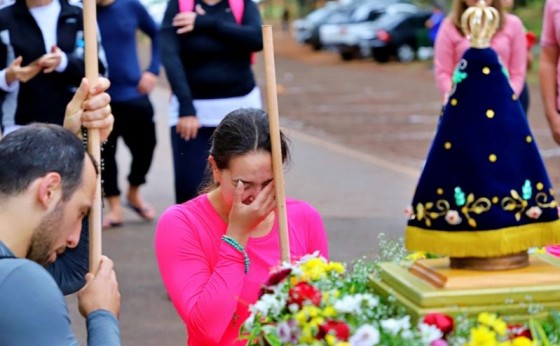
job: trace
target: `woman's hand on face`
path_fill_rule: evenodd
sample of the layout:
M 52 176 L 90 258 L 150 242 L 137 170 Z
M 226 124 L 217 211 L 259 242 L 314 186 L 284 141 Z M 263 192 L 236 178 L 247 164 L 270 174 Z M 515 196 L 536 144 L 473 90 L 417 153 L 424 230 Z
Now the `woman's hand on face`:
M 229 214 L 228 227 L 227 234 L 237 240 L 243 245 L 246 243 L 252 229 L 262 221 L 275 209 L 276 205 L 274 183 L 272 182 L 263 188 L 256 197 L 250 204 L 244 204 L 242 199 L 244 191 L 244 184 L 239 180 L 234 190 L 232 207 Z

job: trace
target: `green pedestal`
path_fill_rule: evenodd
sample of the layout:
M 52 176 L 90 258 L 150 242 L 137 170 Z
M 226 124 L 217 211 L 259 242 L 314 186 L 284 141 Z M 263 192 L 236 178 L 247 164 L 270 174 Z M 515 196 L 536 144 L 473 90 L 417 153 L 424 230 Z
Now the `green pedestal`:
M 481 272 L 446 268 L 442 270 L 441 265 L 443 259 L 433 260 L 424 260 L 425 264 L 433 261 L 436 274 L 446 276 L 451 283 L 456 277 L 466 284 L 459 285 L 450 285 L 455 288 L 439 288 L 409 271 L 411 264 L 382 263 L 379 279 L 372 279 L 371 284 L 377 293 L 385 297 L 393 296 L 396 300 L 397 304 L 405 308 L 412 317 L 417 319 L 428 313 L 437 312 L 453 315 L 465 314 L 469 316 L 475 316 L 482 312 L 492 312 L 497 313 L 513 321 L 524 321 L 530 317 L 545 318 L 551 310 L 560 310 L 560 260 L 553 256 L 546 254 L 531 255 L 530 261 L 531 265 L 523 269 L 500 272 Z

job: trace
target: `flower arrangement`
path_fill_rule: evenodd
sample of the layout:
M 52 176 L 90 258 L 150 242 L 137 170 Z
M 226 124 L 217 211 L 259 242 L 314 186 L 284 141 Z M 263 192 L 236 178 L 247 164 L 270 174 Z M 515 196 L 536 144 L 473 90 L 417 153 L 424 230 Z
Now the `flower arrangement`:
M 250 307 L 250 316 L 242 326 L 242 337 L 248 339 L 248 344 L 268 345 L 355 346 L 381 345 L 388 346 L 504 346 L 558 345 L 560 333 L 560 317 L 555 312 L 550 321 L 542 322 L 532 320 L 526 325 L 508 325 L 505 320 L 494 314 L 482 313 L 475 319 L 459 316 L 454 317 L 437 313 L 427 315 L 419 321 L 414 321 L 390 299 L 386 300 L 375 294 L 368 284 L 374 265 L 359 259 L 350 270 L 342 263 L 327 261 L 316 254 L 303 257 L 300 261 L 290 264 L 286 263 L 275 269 L 270 278 L 261 290 L 259 300 Z

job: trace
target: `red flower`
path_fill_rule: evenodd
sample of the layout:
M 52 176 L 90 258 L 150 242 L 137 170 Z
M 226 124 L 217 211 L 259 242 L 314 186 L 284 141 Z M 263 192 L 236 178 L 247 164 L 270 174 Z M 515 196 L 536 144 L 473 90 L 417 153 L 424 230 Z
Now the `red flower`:
M 282 282 L 285 278 L 289 276 L 292 270 L 291 268 L 286 268 L 276 272 L 271 274 L 271 275 L 267 281 L 261 288 L 259 292 L 259 299 L 265 294 L 274 292 L 273 287 Z
M 430 325 L 436 326 L 444 335 L 446 335 L 453 331 L 454 327 L 454 323 L 453 318 L 447 315 L 439 313 L 431 313 L 424 316 L 423 323 Z
M 285 268 L 283 269 L 271 274 L 265 285 L 268 286 L 274 286 L 280 283 L 281 282 L 291 273 L 292 269 L 290 268 Z
M 343 341 L 347 341 L 350 334 L 350 330 L 348 326 L 345 322 L 332 320 L 328 320 L 327 322 L 319 327 L 319 331 L 316 337 L 320 340 L 325 338 L 324 337 L 328 334 L 334 335 L 338 340 Z
M 311 285 L 306 282 L 300 282 L 289 290 L 289 296 L 287 305 L 296 304 L 301 308 L 306 301 L 314 305 L 318 306 L 321 302 L 322 296 L 321 292 Z
M 508 325 L 508 329 L 507 333 L 510 339 L 513 339 L 519 337 L 525 337 L 531 340 L 533 340 L 531 332 L 527 327 L 519 324 L 515 325 Z

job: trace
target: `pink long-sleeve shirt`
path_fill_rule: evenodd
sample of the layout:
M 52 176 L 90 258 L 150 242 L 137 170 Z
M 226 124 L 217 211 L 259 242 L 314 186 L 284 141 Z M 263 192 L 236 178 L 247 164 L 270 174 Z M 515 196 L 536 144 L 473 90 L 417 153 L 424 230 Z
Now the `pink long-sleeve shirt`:
M 186 325 L 188 336 L 188 345 L 207 346 L 245 345 L 244 341 L 238 340 L 241 325 L 249 316 L 248 306 L 257 301 L 259 290 L 271 274 L 269 270 L 280 263 L 280 254 L 277 220 L 269 234 L 258 238 L 250 238 L 245 248 L 250 260 L 250 271 L 245 275 L 244 255 L 220 238 L 226 233 L 227 225 L 220 217 L 205 194 L 183 204 L 173 206 L 167 209 L 158 222 L 155 238 L 156 255 L 162 279 L 173 304 Z M 288 199 L 286 203 L 291 260 L 318 250 L 322 256 L 328 258 L 328 244 L 325 230 L 319 213 L 306 202 Z
M 491 46 L 497 53 L 502 63 L 509 73 L 510 79 L 510 83 L 516 95 L 519 96 L 524 86 L 526 76 L 527 58 L 527 41 L 525 35 L 525 30 L 521 21 L 517 16 L 510 14 L 506 14 L 504 24 L 501 30 L 494 35 L 491 41 Z M 444 100 L 447 95 L 452 89 L 452 77 L 456 66 L 459 62 L 464 53 L 470 46 L 469 40 L 455 27 L 449 18 L 446 18 L 439 29 L 434 48 L 434 71 L 437 86 Z
M 540 42 L 542 46 L 556 47 L 560 46 L 560 1 L 554 1 L 548 0 L 545 4 L 542 29 Z M 557 73 L 556 77 L 557 81 L 557 87 L 560 86 L 560 58 L 557 64 Z M 560 109 L 560 93 L 557 89 L 557 108 Z

